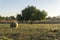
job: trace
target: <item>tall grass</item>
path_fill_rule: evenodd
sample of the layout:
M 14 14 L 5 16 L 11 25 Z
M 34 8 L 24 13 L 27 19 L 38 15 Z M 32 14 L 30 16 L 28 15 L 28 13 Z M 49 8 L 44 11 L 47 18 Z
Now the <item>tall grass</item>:
M 0 40 L 3 39 L 1 40 L 5 40 L 6 37 L 6 40 L 11 40 L 9 39 L 14 40 L 56 40 L 54 39 L 60 40 L 60 24 L 31 24 L 33 25 L 29 24 L 19 24 L 19 26 L 16 30 L 16 28 L 10 28 L 10 24 L 0 24 Z

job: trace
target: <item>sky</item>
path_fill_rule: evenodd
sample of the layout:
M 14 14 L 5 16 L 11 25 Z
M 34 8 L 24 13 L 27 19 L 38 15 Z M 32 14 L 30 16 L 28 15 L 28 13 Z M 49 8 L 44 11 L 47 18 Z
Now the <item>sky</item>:
M 60 14 L 60 0 L 0 0 L 0 15 L 3 16 L 17 16 L 15 15 L 20 14 L 23 9 L 29 5 L 29 6 L 33 5 L 34 6 L 38 9 L 41 10 L 45 10 L 47 12 L 48 16 L 52 16 L 51 17 L 55 16 L 59 16 Z

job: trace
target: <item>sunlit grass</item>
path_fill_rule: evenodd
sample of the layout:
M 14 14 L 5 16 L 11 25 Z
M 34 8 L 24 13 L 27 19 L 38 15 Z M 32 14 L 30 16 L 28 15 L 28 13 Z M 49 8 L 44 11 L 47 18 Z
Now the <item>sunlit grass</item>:
M 41 40 L 39 39 L 43 40 L 54 40 L 55 38 L 59 38 L 60 32 L 60 24 L 19 24 L 19 26 L 16 30 L 16 28 L 10 28 L 10 24 L 0 24 L 0 37 L 5 38 L 3 37 L 10 38 L 16 40 L 21 40 L 19 39 L 24 40 L 22 39 L 26 40 L 30 40 L 31 39 L 32 40 L 33 37 L 33 40 Z M 51 32 L 54 30 L 58 30 L 55 32 Z M 54 38 L 51 39 L 51 38 L 52 36 Z M 51 37 L 50 37 L 50 36 L 51 36 Z

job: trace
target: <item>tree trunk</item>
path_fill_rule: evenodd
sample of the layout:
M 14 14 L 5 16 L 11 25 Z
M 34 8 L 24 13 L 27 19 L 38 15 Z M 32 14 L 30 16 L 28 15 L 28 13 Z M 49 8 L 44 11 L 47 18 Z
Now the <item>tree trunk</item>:
M 33 24 L 33 22 L 32 20 L 30 24 Z

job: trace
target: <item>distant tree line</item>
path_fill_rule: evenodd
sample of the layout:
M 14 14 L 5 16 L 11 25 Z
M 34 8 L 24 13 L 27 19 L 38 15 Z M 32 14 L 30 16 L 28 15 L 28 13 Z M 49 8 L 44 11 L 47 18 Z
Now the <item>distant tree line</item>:
M 7 17 L 2 17 L 2 16 L 0 16 L 0 20 L 5 20 L 5 21 L 13 21 L 14 20 L 23 22 L 26 21 L 27 23 L 28 21 L 33 22 L 33 21 L 42 21 L 43 20 L 43 21 L 52 21 L 53 20 L 53 21 L 59 20 L 59 16 L 58 17 L 53 17 L 51 18 L 50 16 L 49 17 L 46 17 L 47 16 L 47 12 L 45 10 L 40 10 L 33 6 L 28 6 L 23 9 L 20 14 L 17 14 L 16 17 L 13 16 L 9 16 L 9 17 L 7 16 Z M 21 14 L 22 13 L 22 14 Z
M 0 16 L 0 21 L 10 21 L 15 20 L 17 19 L 13 16 L 11 16 L 7 17 L 9 16 L 5 17 Z

